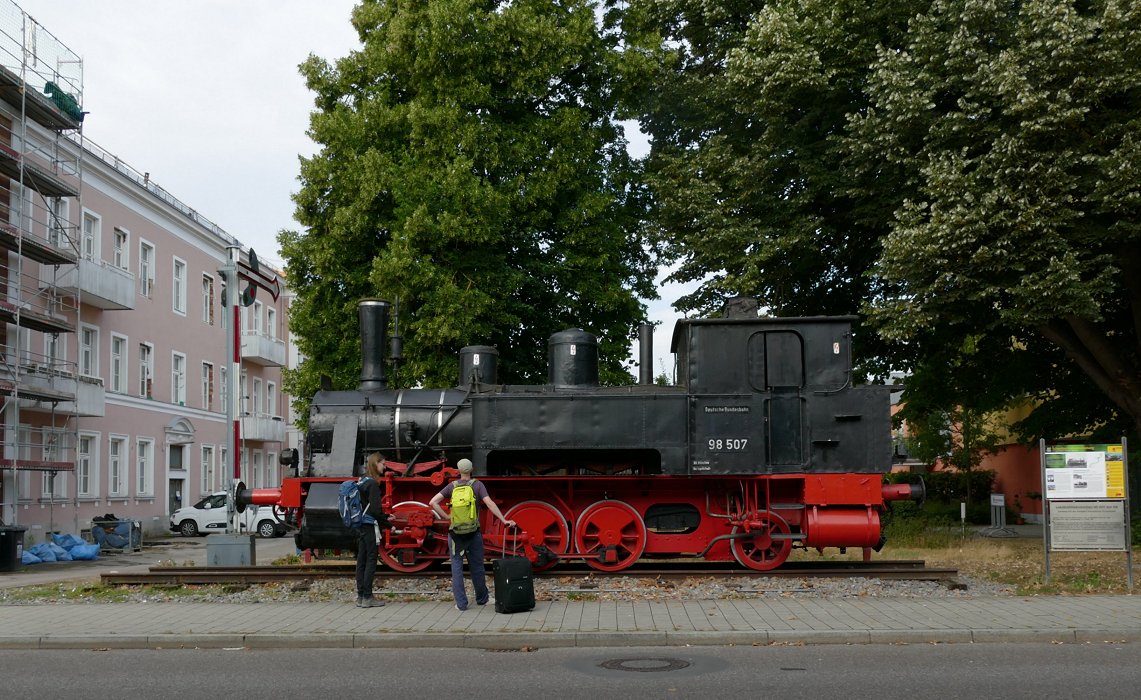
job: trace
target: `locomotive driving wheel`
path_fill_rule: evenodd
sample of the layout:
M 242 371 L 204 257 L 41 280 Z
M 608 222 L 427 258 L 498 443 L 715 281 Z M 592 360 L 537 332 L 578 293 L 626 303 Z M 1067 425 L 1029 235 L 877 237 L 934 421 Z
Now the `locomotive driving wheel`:
M 735 538 L 731 540 L 731 550 L 735 558 L 741 565 L 753 570 L 764 571 L 775 569 L 785 562 L 792 548 L 792 540 L 773 536 L 775 535 L 789 535 L 790 527 L 786 521 L 775 513 L 760 513 L 749 521 L 747 531 L 749 536 Z M 742 526 L 734 526 L 732 533 L 737 536 L 742 530 Z
M 419 572 L 447 555 L 447 540 L 433 532 L 432 527 L 435 518 L 434 514 L 427 504 L 416 501 L 406 501 L 393 505 L 390 515 L 393 523 L 401 529 L 400 533 L 390 529 L 386 532 L 382 530 L 382 536 L 378 551 L 378 557 L 387 566 L 396 571 L 407 573 Z
M 587 556 L 585 561 L 590 567 L 604 571 L 619 571 L 632 565 L 642 554 L 646 546 L 647 532 L 644 521 L 634 508 L 622 501 L 598 501 L 585 509 L 580 515 L 575 526 L 575 542 L 578 552 Z
M 527 533 L 533 546 L 541 544 L 559 556 L 567 553 L 570 540 L 569 528 L 563 515 L 549 503 L 535 500 L 518 503 L 507 511 L 504 518 L 515 521 L 520 530 Z M 558 560 L 553 560 L 542 566 L 536 566 L 535 571 L 543 571 L 555 566 Z M 511 531 L 505 531 L 504 536 L 504 547 L 509 546 L 512 542 Z M 517 549 L 521 543 L 515 542 Z

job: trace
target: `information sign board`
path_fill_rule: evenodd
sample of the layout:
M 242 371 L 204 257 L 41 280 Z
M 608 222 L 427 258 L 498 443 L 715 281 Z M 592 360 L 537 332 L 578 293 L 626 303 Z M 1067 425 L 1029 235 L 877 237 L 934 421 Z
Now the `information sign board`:
M 1056 501 L 1050 504 L 1049 513 L 1050 549 L 1057 551 L 1127 551 L 1124 501 Z
M 1049 445 L 1045 454 L 1045 495 L 1048 500 L 1065 499 L 1125 499 L 1125 485 L 1124 450 L 1121 444 Z
M 1123 438 L 1120 444 L 1046 444 L 1044 439 L 1039 441 L 1044 514 L 1045 580 L 1050 581 L 1050 551 L 1125 551 L 1129 591 L 1133 589 L 1131 529 L 1128 514 L 1130 510 L 1127 478 L 1127 441 Z

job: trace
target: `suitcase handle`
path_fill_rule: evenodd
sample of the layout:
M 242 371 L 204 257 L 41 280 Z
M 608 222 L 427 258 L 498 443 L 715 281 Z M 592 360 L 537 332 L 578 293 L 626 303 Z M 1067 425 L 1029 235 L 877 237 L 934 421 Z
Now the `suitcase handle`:
M 516 544 L 518 538 L 515 533 L 520 529 L 517 524 L 514 528 L 510 528 L 513 532 L 511 548 L 512 556 L 515 556 Z M 505 559 L 508 556 L 506 546 L 502 553 L 501 558 Z M 505 543 L 506 545 L 506 538 Z

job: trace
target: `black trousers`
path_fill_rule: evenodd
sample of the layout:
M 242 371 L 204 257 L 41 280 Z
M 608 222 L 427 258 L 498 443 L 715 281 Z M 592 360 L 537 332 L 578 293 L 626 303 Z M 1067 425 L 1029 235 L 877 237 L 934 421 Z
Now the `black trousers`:
M 374 527 L 370 525 L 357 530 L 356 588 L 358 597 L 372 597 L 378 550 Z

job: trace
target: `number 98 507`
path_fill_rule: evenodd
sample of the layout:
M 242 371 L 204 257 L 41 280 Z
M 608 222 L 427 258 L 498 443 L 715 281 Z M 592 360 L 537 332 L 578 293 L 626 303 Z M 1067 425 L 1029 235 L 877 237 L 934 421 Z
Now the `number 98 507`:
M 708 449 L 712 451 L 740 451 L 746 449 L 748 442 L 748 438 L 712 438 L 708 440 Z

